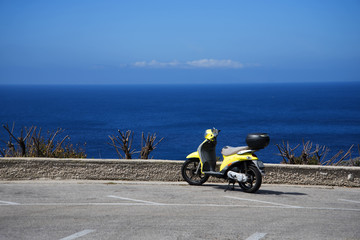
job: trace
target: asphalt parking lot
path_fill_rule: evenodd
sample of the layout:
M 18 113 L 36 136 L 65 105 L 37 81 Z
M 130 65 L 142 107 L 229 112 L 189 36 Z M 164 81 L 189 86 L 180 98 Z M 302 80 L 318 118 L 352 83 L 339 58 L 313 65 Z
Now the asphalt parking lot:
M 360 188 L 351 188 L 275 185 L 263 185 L 255 195 L 242 192 L 239 187 L 226 191 L 227 184 L 206 184 L 200 187 L 179 183 L 139 182 L 81 181 L 24 181 L 8 182 L 2 181 L 0 185 L 0 239 L 163 239 L 242 239 L 246 240 L 269 239 L 360 239 Z

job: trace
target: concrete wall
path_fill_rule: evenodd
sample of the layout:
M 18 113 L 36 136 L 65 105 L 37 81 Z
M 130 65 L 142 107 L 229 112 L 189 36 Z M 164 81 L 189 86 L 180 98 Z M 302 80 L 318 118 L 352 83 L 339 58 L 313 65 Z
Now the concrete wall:
M 134 160 L 78 159 L 57 159 L 35 158 L 0 158 L 0 180 L 21 180 L 44 179 L 76 179 L 99 180 L 159 181 L 183 181 L 180 171 L 183 161 L 163 160 Z M 263 180 L 263 183 L 278 184 L 328 185 L 329 186 L 337 186 L 360 187 L 360 167 L 341 167 L 319 166 L 295 165 L 271 164 L 265 164 L 266 170 L 266 175 Z M 223 182 L 224 180 L 214 178 L 210 178 L 210 181 Z

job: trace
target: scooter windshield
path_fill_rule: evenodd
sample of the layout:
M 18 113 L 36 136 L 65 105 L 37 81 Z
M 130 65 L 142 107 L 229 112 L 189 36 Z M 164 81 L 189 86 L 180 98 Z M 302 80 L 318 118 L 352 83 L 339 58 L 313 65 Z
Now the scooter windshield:
M 214 137 L 217 137 L 220 131 L 220 130 L 213 128 L 212 130 Z

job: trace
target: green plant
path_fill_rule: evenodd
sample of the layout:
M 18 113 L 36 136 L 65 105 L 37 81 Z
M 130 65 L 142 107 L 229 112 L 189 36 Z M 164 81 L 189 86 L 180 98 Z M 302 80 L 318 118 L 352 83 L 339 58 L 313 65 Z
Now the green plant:
M 354 158 L 351 156 L 354 145 L 352 145 L 345 153 L 342 149 L 330 158 L 326 160 L 326 158 L 330 150 L 327 146 L 323 146 L 316 144 L 314 150 L 312 141 L 303 142 L 301 152 L 298 151 L 296 154 L 295 150 L 301 145 L 299 144 L 292 148 L 287 140 L 286 144 L 284 140 L 283 140 L 281 144 L 276 144 L 280 154 L 279 154 L 283 159 L 282 163 L 287 164 L 313 165 L 317 165 L 346 166 L 360 166 L 360 157 Z M 358 144 L 359 156 L 360 154 L 360 148 Z
M 9 139 L 7 142 L 2 140 L 3 143 L 5 143 L 5 148 L 0 149 L 0 154 L 4 157 L 38 157 L 61 158 L 86 158 L 86 154 L 84 149 L 86 145 L 85 143 L 83 148 L 78 145 L 73 145 L 70 141 L 70 137 L 67 135 L 63 137 L 61 136 L 64 131 L 63 129 L 59 128 L 55 131 L 49 132 L 44 136 L 42 133 L 42 129 L 35 126 L 29 128 L 23 127 L 20 132 L 21 132 L 19 137 L 14 137 L 14 123 L 11 130 L 8 125 L 3 125 L 3 127 L 9 135 Z M 26 133 L 24 136 L 24 132 Z
M 135 150 L 136 149 L 132 149 L 132 145 L 134 134 L 130 129 L 125 132 L 118 130 L 118 135 L 108 136 L 112 142 L 107 144 L 113 147 L 114 147 L 117 154 L 120 159 L 124 159 L 123 155 L 121 154 L 120 149 L 125 155 L 125 159 L 131 159 L 133 154 L 136 153 L 140 153 L 140 158 L 143 159 L 148 159 L 151 152 L 157 148 L 157 146 L 164 138 L 159 139 L 161 140 L 156 141 L 157 137 L 156 138 L 156 133 L 152 134 L 148 133 L 149 134 L 145 137 L 144 133 L 142 133 L 141 144 L 141 150 L 140 152 Z

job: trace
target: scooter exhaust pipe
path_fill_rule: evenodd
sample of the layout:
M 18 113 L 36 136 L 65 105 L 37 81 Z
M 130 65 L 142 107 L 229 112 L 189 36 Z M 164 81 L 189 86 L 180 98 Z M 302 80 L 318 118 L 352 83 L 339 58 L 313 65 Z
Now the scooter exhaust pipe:
M 227 174 L 228 177 L 232 179 L 237 180 L 239 182 L 245 182 L 249 179 L 248 178 L 245 174 L 241 173 L 238 173 L 233 171 L 228 171 Z

